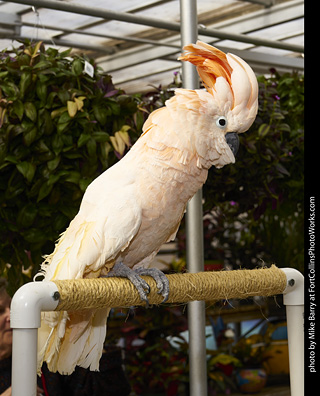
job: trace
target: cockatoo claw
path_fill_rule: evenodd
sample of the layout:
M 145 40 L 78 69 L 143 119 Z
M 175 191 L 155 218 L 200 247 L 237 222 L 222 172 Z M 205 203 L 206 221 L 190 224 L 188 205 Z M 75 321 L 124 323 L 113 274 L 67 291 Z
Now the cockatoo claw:
M 155 281 L 158 289 L 158 294 L 161 294 L 164 298 L 162 302 L 163 303 L 167 301 L 169 296 L 169 283 L 168 279 L 162 271 L 156 268 L 145 268 L 141 267 L 134 270 L 138 275 L 144 275 L 152 277 Z
M 150 276 L 155 280 L 158 289 L 158 293 L 164 297 L 163 302 L 167 301 L 169 294 L 169 282 L 167 278 L 162 271 L 156 268 L 148 268 L 146 269 L 141 267 L 137 269 L 133 270 L 128 267 L 121 262 L 115 264 L 111 271 L 108 273 L 107 277 L 123 277 L 129 279 L 136 288 L 140 296 L 141 300 L 145 302 L 147 307 L 149 307 L 149 302 L 147 296 L 150 292 L 150 287 L 146 281 L 140 277 L 143 275 Z
M 105 276 L 108 277 L 121 277 L 126 278 L 131 281 L 131 282 L 136 288 L 140 296 L 141 300 L 145 302 L 147 307 L 149 306 L 149 302 L 147 296 L 150 292 L 150 287 L 146 281 L 140 277 L 138 273 L 125 265 L 121 262 L 115 264 L 111 271 Z

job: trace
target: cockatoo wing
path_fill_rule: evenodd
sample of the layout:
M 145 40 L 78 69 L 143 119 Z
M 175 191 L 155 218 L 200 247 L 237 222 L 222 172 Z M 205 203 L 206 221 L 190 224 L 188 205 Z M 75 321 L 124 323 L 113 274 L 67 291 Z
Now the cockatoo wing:
M 53 253 L 47 257 L 42 269 L 45 273 L 45 280 L 66 279 L 74 279 L 86 277 L 98 277 L 102 268 L 109 264 L 109 271 L 112 267 L 116 256 L 124 250 L 137 233 L 141 223 L 141 210 L 135 199 L 135 193 L 134 186 L 125 175 L 117 178 L 117 171 L 121 172 L 121 166 L 114 166 L 95 180 L 88 188 L 83 198 L 79 212 L 71 222 L 68 228 L 62 235 Z
M 68 228 L 61 236 L 52 254 L 47 256 L 42 268 L 46 280 L 88 278 L 97 277 L 108 272 L 113 267 L 117 257 L 128 245 L 137 233 L 141 223 L 141 210 L 134 199 L 135 191 L 132 183 L 128 180 L 128 176 L 117 177 L 122 167 L 118 166 L 103 174 L 90 185 L 85 194 L 78 214 L 71 222 Z M 95 370 L 99 370 L 99 361 L 102 351 L 106 333 L 106 323 L 110 308 L 95 310 L 85 310 L 77 313 L 61 312 L 42 312 L 42 322 L 38 338 L 38 364 L 40 369 L 42 362 L 46 360 L 49 370 L 67 374 L 72 373 L 77 365 Z

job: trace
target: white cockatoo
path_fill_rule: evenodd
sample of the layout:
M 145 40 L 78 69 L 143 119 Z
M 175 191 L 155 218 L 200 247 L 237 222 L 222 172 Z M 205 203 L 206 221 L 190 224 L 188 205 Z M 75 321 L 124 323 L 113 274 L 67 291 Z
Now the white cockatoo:
M 59 240 L 52 254 L 46 257 L 41 270 L 44 277 L 43 281 L 111 276 L 124 276 L 131 280 L 138 290 L 141 298 L 147 302 L 148 285 L 139 275 L 150 275 L 156 280 L 159 291 L 166 300 L 169 292 L 167 279 L 161 271 L 147 268 L 163 244 L 174 239 L 188 202 L 206 181 L 209 168 L 213 165 L 218 168 L 234 162 L 239 143 L 238 134 L 246 131 L 254 121 L 258 106 L 258 87 L 256 78 L 251 68 L 239 57 L 225 53 L 205 43 L 199 42 L 185 46 L 180 60 L 194 63 L 206 89 L 177 89 L 174 96 L 165 102 L 165 106 L 151 113 L 144 125 L 142 135 L 125 156 L 91 183 L 85 192 L 79 211 Z M 106 333 L 106 325 L 109 308 L 69 312 L 42 312 L 42 323 L 39 332 L 38 358 L 39 368 L 44 360 L 51 371 L 70 374 L 77 365 L 98 371 Z

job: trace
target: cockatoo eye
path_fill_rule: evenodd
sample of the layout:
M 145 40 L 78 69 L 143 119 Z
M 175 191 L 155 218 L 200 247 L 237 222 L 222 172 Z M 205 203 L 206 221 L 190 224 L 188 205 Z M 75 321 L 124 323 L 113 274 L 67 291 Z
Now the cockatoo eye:
M 216 121 L 216 125 L 221 129 L 222 129 L 226 128 L 227 124 L 227 120 L 226 117 L 222 116 L 220 116 Z

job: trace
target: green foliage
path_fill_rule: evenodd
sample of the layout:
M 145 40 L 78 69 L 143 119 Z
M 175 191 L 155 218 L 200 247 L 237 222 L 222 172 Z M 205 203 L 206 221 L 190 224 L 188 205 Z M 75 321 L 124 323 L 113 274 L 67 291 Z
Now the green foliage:
M 70 50 L 61 53 L 51 48 L 45 49 L 41 42 L 36 44 L 25 44 L 10 54 L 5 51 L 0 53 L 0 233 L 0 257 L 1 273 L 6 273 L 12 291 L 26 281 L 31 274 L 36 272 L 44 254 L 50 253 L 60 233 L 64 231 L 78 210 L 83 193 L 90 182 L 117 160 L 110 137 L 124 126 L 137 110 L 137 104 L 135 99 L 114 88 L 110 76 L 102 73 L 89 59 L 80 56 L 70 57 Z M 89 63 L 94 71 L 93 78 L 84 72 L 85 61 Z

